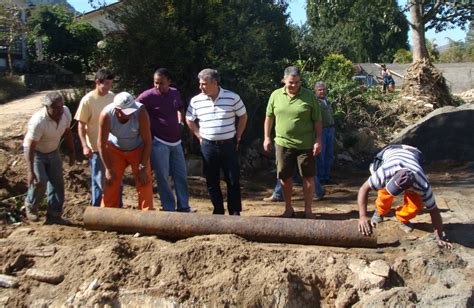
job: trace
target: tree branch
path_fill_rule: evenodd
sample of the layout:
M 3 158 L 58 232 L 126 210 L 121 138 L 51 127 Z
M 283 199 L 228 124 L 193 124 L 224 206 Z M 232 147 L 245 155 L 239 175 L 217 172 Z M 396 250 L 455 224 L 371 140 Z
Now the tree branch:
M 438 11 L 441 6 L 446 1 L 442 0 L 436 0 L 436 2 L 426 14 L 424 15 L 423 20 L 425 24 L 429 21 L 433 19 L 435 19 L 434 18 L 438 12 Z

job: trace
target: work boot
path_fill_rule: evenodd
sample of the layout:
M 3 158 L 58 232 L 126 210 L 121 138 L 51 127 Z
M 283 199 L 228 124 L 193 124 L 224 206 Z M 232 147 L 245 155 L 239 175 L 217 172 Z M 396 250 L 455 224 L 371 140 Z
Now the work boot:
M 263 197 L 263 201 L 268 202 L 281 202 L 284 200 L 280 200 L 273 195 L 272 196 L 264 198 Z
M 371 219 L 372 223 L 378 224 L 382 222 L 383 222 L 383 217 L 379 215 L 377 210 L 376 209 Z
M 72 224 L 71 223 L 69 220 L 65 219 L 60 216 L 47 216 L 47 218 L 44 224 L 46 225 L 50 225 L 52 224 L 68 226 Z
M 39 219 L 38 211 L 35 209 L 34 209 L 27 205 L 25 205 L 25 210 L 27 219 L 33 222 L 37 222 Z
M 409 222 L 404 223 L 400 222 L 399 226 L 401 230 L 402 229 L 405 233 L 409 233 L 412 232 L 414 228 L 412 224 Z

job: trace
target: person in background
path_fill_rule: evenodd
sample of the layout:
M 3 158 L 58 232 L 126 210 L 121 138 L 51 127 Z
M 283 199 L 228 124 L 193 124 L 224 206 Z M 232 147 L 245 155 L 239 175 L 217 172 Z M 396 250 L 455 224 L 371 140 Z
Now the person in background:
M 322 149 L 320 155 L 318 155 L 316 160 L 317 164 L 317 176 L 321 184 L 326 184 L 330 183 L 331 177 L 331 169 L 334 159 L 335 126 L 332 107 L 326 96 L 327 88 L 324 82 L 318 80 L 314 87 L 314 91 L 320 106 L 322 117 Z
M 392 76 L 390 70 L 385 66 L 387 65 L 383 64 L 381 66 L 381 73 L 383 80 L 383 91 L 384 93 L 388 91 L 389 92 L 393 92 L 395 88 L 395 82 Z

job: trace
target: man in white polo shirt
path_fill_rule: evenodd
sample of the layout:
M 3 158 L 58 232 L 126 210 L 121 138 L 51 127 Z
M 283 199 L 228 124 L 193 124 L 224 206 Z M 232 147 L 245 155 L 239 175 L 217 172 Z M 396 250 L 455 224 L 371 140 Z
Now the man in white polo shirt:
M 47 94 L 43 101 L 44 108 L 34 114 L 28 124 L 28 129 L 23 143 L 25 156 L 27 162 L 28 174 L 27 178 L 28 190 L 25 203 L 27 218 L 32 221 L 38 221 L 38 206 L 44 197 L 44 194 L 47 189 L 47 200 L 48 206 L 46 223 L 51 224 L 61 224 L 66 225 L 70 222 L 61 217 L 64 200 L 64 187 L 61 158 L 58 149 L 59 149 L 60 141 L 63 136 L 70 150 L 69 157 L 69 162 L 71 166 L 75 160 L 74 144 L 70 128 L 71 118 L 71 114 L 68 108 L 64 106 L 64 100 L 61 94 L 57 92 L 52 92 Z
M 227 207 L 230 215 L 240 215 L 241 209 L 240 170 L 238 155 L 238 146 L 247 122 L 247 115 L 245 106 L 239 96 L 233 92 L 220 87 L 220 76 L 216 70 L 207 68 L 201 71 L 198 76 L 201 93 L 192 98 L 186 114 L 186 120 L 189 127 L 200 142 L 204 171 L 209 195 L 214 208 L 213 214 L 224 214 L 223 198 L 220 186 L 220 170 L 223 170 L 227 188 Z M 199 125 L 194 121 L 199 120 Z

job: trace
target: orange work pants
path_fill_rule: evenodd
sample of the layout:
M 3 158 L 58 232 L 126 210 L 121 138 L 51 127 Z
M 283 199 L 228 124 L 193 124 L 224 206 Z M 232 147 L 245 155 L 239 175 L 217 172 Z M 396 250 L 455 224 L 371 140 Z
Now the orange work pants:
M 127 166 L 131 164 L 131 166 L 135 181 L 136 189 L 138 193 L 139 207 L 142 210 L 153 210 L 153 193 L 151 177 L 150 162 L 147 162 L 146 168 L 147 176 L 149 180 L 147 184 L 142 184 L 138 178 L 139 166 L 142 155 L 143 146 L 131 151 L 123 151 L 108 142 L 107 149 L 115 175 L 114 179 L 110 182 L 105 181 L 104 185 L 102 202 L 101 207 L 109 207 L 118 208 L 120 199 L 120 188 L 124 172 Z
M 400 222 L 405 223 L 409 222 L 409 220 L 413 218 L 422 210 L 423 206 L 423 202 L 421 197 L 418 193 L 409 191 L 404 191 L 404 201 L 403 206 L 397 208 L 395 212 L 396 217 Z M 375 202 L 377 211 L 380 216 L 385 216 L 391 209 L 392 203 L 394 199 L 394 196 L 390 195 L 387 190 L 384 188 L 378 191 L 378 196 Z

